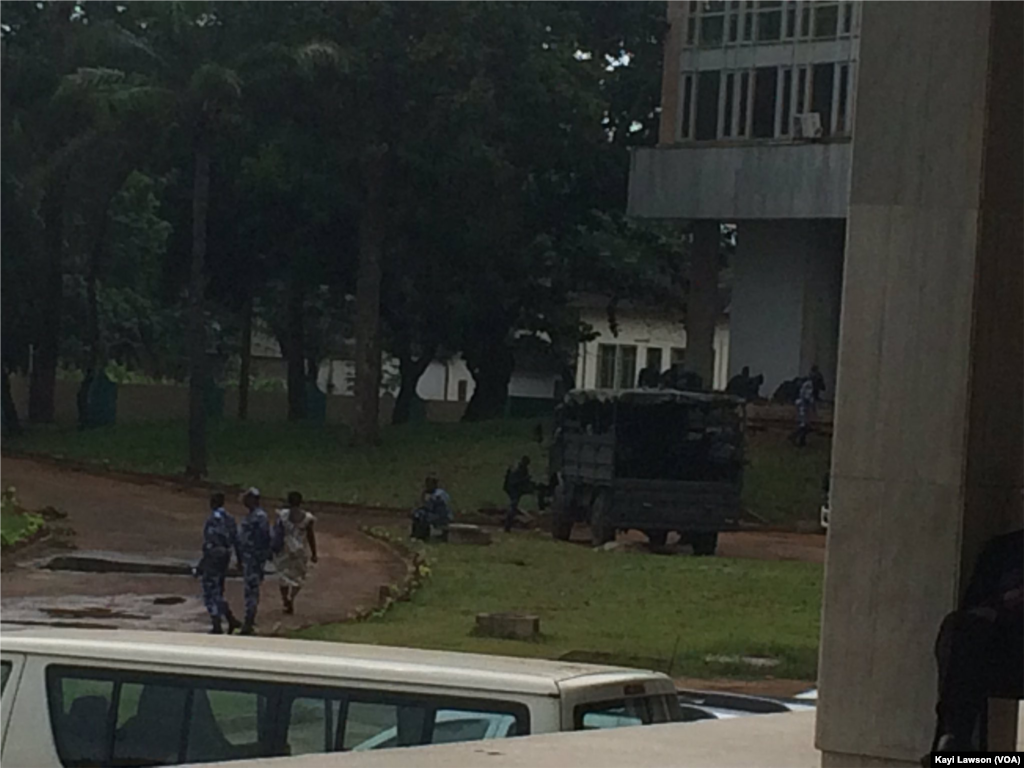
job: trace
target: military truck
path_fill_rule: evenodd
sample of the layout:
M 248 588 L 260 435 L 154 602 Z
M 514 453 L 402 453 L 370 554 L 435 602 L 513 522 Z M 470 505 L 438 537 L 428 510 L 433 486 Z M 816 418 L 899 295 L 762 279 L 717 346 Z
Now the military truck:
M 575 522 L 588 522 L 595 547 L 611 541 L 619 530 L 635 529 L 645 533 L 653 547 L 662 547 L 673 530 L 700 555 L 713 555 L 717 548 L 718 532 L 735 528 L 740 516 L 744 460 L 745 405 L 742 399 L 726 394 L 659 389 L 625 390 L 576 390 L 569 392 L 556 410 L 555 432 L 550 457 L 552 483 L 552 532 L 555 539 L 569 540 Z

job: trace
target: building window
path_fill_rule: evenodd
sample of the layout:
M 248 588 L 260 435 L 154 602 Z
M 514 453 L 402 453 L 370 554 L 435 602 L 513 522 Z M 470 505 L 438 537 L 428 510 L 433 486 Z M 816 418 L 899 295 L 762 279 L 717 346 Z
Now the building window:
M 842 35 L 848 35 L 852 34 L 853 18 L 854 7 L 852 2 L 846 2 L 843 7 L 843 16 Z
M 775 134 L 775 112 L 778 70 L 774 67 L 763 67 L 757 69 L 755 73 L 754 99 L 752 119 L 752 136 L 756 138 L 772 138 Z
M 770 1 L 762 0 L 759 5 L 757 24 L 757 39 L 761 42 L 777 41 L 781 38 L 782 24 L 782 3 L 777 0 Z
M 749 97 L 750 97 L 749 88 L 750 73 L 745 71 L 741 75 L 740 82 L 739 105 L 738 113 L 739 113 L 737 136 L 745 137 L 749 134 L 748 125 Z
M 732 134 L 734 90 L 735 73 L 729 73 L 726 77 L 726 81 L 724 97 L 722 135 L 729 138 Z
M 792 98 L 792 69 L 785 69 L 783 72 L 782 93 L 781 114 L 779 129 L 780 135 L 788 135 L 790 131 L 791 110 Z
M 728 29 L 728 43 L 737 43 L 739 34 L 739 21 L 741 13 L 741 7 L 739 2 L 729 2 Z
M 801 20 L 800 35 L 802 38 L 806 38 L 810 36 L 811 18 L 811 9 L 808 3 L 805 1 L 801 13 Z
M 721 45 L 723 41 L 725 18 L 725 2 L 702 2 L 700 10 L 700 31 L 699 42 L 702 47 L 708 47 Z
M 637 382 L 637 347 L 629 345 L 624 345 L 619 347 L 619 358 L 618 385 L 618 389 L 631 389 L 635 387 Z
M 796 36 L 796 20 L 797 18 L 796 3 L 791 0 L 786 3 L 786 20 L 785 35 L 786 39 L 790 39 Z
M 831 131 L 832 116 L 834 64 L 814 64 L 812 80 L 811 111 L 819 113 L 820 117 L 823 135 L 829 135 Z
M 662 369 L 662 349 L 659 347 L 648 347 L 646 351 L 646 368 L 653 368 L 660 373 Z
M 816 4 L 814 8 L 814 39 L 836 38 L 837 34 L 837 26 L 839 18 L 839 11 L 838 4 L 831 3 L 829 4 Z
M 849 131 L 849 127 L 847 124 L 847 107 L 849 95 L 849 75 L 850 67 L 847 63 L 840 66 L 839 85 L 836 125 L 836 133 L 841 134 Z
M 854 64 L 850 62 L 828 62 L 810 66 L 790 67 L 764 67 L 736 72 L 705 71 L 683 75 L 683 99 L 680 136 L 684 139 L 693 138 L 701 142 L 719 138 L 746 137 L 769 139 L 794 135 L 794 116 L 818 112 L 822 135 L 845 135 L 850 133 L 850 108 L 853 86 Z
M 598 349 L 597 380 L 596 384 L 598 389 L 631 389 L 637 387 L 637 379 L 638 351 L 636 345 L 623 345 L 599 344 Z M 651 360 L 650 350 L 648 350 L 648 365 Z
M 597 388 L 602 389 L 614 389 L 615 385 L 616 355 L 616 345 L 600 344 L 598 348 L 597 369 Z
M 695 136 L 696 140 L 712 140 L 718 137 L 718 116 L 720 72 L 716 71 L 699 72 L 697 86 L 697 98 Z
M 691 138 L 692 109 L 692 103 L 694 79 L 693 75 L 689 74 L 684 76 L 682 113 L 681 124 L 681 134 L 682 138 Z

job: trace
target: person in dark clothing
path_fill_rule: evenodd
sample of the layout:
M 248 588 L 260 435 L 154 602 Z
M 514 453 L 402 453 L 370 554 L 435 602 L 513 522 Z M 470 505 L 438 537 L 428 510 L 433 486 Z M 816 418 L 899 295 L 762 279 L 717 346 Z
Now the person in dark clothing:
M 239 530 L 239 562 L 242 568 L 244 580 L 245 617 L 241 632 L 244 636 L 255 634 L 255 623 L 260 597 L 260 589 L 265 573 L 265 565 L 271 558 L 271 534 L 268 516 L 261 505 L 260 491 L 253 486 L 243 496 L 243 503 L 249 511 L 241 523 Z
M 725 391 L 728 394 L 745 398 L 749 397 L 751 382 L 750 370 L 749 366 L 744 366 L 739 374 L 732 377 L 727 384 Z
M 809 378 L 812 384 L 813 398 L 815 403 L 820 402 L 822 394 L 826 388 L 825 380 L 823 375 L 817 365 L 813 365 L 810 371 Z
M 447 492 L 440 487 L 438 479 L 435 475 L 429 475 L 424 482 L 424 488 L 421 500 L 421 506 L 414 511 L 412 517 L 413 521 L 411 533 L 411 537 L 426 541 L 430 540 L 432 529 L 439 529 L 441 541 L 447 541 L 449 527 L 453 518 L 453 512 L 451 498 Z
M 661 373 L 658 366 L 649 364 L 640 371 L 638 382 L 638 387 L 642 389 L 658 389 L 661 376 Z
M 764 374 L 758 374 L 758 375 L 750 379 L 746 399 L 751 402 L 760 401 L 762 398 L 760 390 L 764 383 Z
M 239 553 L 239 544 L 235 520 L 224 508 L 225 498 L 223 493 L 213 493 L 209 501 L 211 512 L 203 526 L 202 557 L 195 571 L 201 580 L 204 605 L 211 619 L 211 634 L 223 634 L 223 620 L 227 621 L 227 631 L 230 635 L 240 626 L 224 596 L 225 581 L 233 552 L 241 560 Z
M 505 532 L 510 532 L 520 513 L 519 504 L 522 497 L 534 492 L 535 486 L 529 471 L 530 461 L 529 456 L 523 456 L 515 468 L 509 468 L 506 472 L 504 484 L 504 490 L 509 498 L 509 506 L 506 512 L 504 527 Z
M 989 697 L 1021 698 L 1024 694 L 1024 536 L 1024 529 L 990 539 L 978 558 L 961 608 L 947 615 L 941 625 L 935 647 L 938 675 L 937 725 L 932 747 L 935 752 L 972 751 L 985 748 L 981 736 L 986 725 L 982 721 Z

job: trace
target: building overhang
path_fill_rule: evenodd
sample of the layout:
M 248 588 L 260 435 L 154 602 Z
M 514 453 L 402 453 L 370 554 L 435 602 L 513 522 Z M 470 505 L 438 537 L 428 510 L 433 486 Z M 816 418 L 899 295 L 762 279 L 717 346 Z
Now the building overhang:
M 851 145 L 847 139 L 830 141 L 667 146 L 632 150 L 629 183 L 628 214 L 636 217 L 666 219 L 713 219 L 723 221 L 750 219 L 809 219 L 846 217 L 849 197 Z

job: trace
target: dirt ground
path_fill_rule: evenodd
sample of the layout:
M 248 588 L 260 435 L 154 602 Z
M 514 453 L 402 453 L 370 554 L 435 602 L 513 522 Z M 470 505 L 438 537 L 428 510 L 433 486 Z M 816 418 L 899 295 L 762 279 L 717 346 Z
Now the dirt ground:
M 205 492 L 152 484 L 125 482 L 23 459 L 3 458 L 0 470 L 4 487 L 15 486 L 19 502 L 29 510 L 50 506 L 67 513 L 67 519 L 59 522 L 73 530 L 72 544 L 79 551 L 103 551 L 198 560 L 203 522 L 209 510 Z M 406 573 L 406 564 L 391 549 L 356 530 L 365 521 L 349 515 L 320 512 L 316 523 L 319 563 L 312 567 L 304 590 L 297 600 L 295 616 L 283 615 L 276 580 L 270 576 L 264 584 L 258 621 L 259 630 L 265 633 L 342 620 L 376 604 L 381 586 L 398 583 Z M 131 594 L 186 597 L 201 623 L 200 584 L 192 577 L 109 573 L 88 573 L 42 570 L 27 563 L 51 553 L 43 543 L 6 557 L 0 582 L 3 609 L 27 606 L 26 598 L 63 609 L 74 604 L 76 596 L 91 606 L 97 597 Z M 241 580 L 229 579 L 226 593 L 236 613 L 243 612 Z M 228 499 L 229 510 L 239 519 L 243 510 L 238 500 Z

